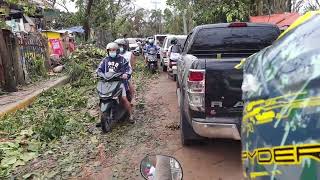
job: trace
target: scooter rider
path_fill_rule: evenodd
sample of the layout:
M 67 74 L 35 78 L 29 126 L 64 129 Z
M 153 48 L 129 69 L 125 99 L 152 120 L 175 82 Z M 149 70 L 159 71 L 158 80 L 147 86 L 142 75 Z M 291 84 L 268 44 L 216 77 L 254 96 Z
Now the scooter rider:
M 159 49 L 154 43 L 154 39 L 149 39 L 148 43 L 149 41 L 149 43 L 146 48 L 147 55 L 145 61 L 146 59 L 146 64 L 147 62 L 147 56 L 150 55 L 154 55 L 156 56 Z
M 104 58 L 101 62 L 97 70 L 96 71 L 98 76 L 103 78 L 105 77 L 105 73 L 110 72 L 114 72 L 118 73 L 120 72 L 124 74 L 122 75 L 123 83 L 121 84 L 122 90 L 122 95 L 121 102 L 127 110 L 129 113 L 130 119 L 129 117 L 130 122 L 134 122 L 132 116 L 132 108 L 130 103 L 127 97 L 127 93 L 125 93 L 129 90 L 128 79 L 130 78 L 131 74 L 132 71 L 130 66 L 126 59 L 124 57 L 120 56 L 120 52 L 119 47 L 117 43 L 112 42 L 108 44 L 106 48 L 108 57 Z
M 117 43 L 119 46 L 120 54 L 125 58 L 127 59 L 130 64 L 129 64 L 131 67 L 133 71 L 135 67 L 136 57 L 130 50 L 129 52 L 129 42 L 127 40 L 123 39 L 118 39 L 114 42 Z
M 143 48 L 143 55 L 145 60 L 147 57 L 147 47 L 149 43 L 149 41 L 147 40 L 145 40 Z
M 136 60 L 136 56 L 130 51 L 129 50 L 129 44 L 127 40 L 123 39 L 118 39 L 114 42 L 118 44 L 120 52 L 120 55 L 124 57 L 128 62 L 130 67 L 131 67 L 131 70 L 130 74 L 132 74 L 132 72 L 134 69 Z M 131 78 L 128 79 L 129 90 L 131 94 L 131 98 L 134 99 L 134 88 L 132 83 L 131 80 L 130 82 Z
M 174 59 L 173 54 L 176 53 L 181 53 L 181 46 L 182 45 L 178 44 L 178 39 L 174 37 L 171 41 L 171 45 L 168 49 L 168 54 L 167 54 L 170 59 Z

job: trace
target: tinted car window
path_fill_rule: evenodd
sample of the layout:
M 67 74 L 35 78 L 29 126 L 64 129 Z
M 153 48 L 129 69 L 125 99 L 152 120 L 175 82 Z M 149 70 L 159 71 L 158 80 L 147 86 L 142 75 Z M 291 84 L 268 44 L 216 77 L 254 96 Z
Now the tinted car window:
M 178 45 L 179 43 L 182 47 L 184 45 L 186 38 L 177 38 L 178 40 Z
M 157 35 L 155 38 L 157 43 L 159 43 L 156 45 L 162 46 L 166 37 L 167 36 L 163 36 Z
M 202 51 L 208 51 L 212 52 L 217 51 L 228 51 L 255 50 L 260 50 L 267 46 L 271 45 L 272 43 L 280 34 L 279 29 L 272 27 L 259 27 L 254 27 L 229 28 L 208 28 L 202 29 L 198 32 L 194 42 L 191 48 L 192 52 Z
M 191 40 L 191 37 L 193 32 L 189 33 L 189 35 L 187 37 L 183 46 L 183 48 L 182 52 L 183 52 L 187 53 L 189 44 Z

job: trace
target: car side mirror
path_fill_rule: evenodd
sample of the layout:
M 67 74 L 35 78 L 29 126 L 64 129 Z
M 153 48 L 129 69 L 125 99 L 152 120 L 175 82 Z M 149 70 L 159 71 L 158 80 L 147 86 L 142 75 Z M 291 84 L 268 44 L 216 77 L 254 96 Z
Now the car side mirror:
M 182 180 L 183 178 L 183 171 L 181 165 L 178 160 L 173 157 L 164 155 L 147 155 L 147 156 L 143 158 L 140 164 L 140 172 L 144 179 L 149 180 L 156 180 L 160 179 L 169 180 Z

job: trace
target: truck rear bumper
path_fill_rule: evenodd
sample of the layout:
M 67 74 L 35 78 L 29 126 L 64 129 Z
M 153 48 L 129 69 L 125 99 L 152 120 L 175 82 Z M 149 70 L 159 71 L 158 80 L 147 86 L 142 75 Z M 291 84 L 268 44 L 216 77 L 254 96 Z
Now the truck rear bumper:
M 200 122 L 195 119 L 193 119 L 192 122 L 192 126 L 195 132 L 199 135 L 203 137 L 212 138 L 220 138 L 229 139 L 240 140 L 240 134 L 239 132 L 236 124 L 217 123 L 207 122 Z

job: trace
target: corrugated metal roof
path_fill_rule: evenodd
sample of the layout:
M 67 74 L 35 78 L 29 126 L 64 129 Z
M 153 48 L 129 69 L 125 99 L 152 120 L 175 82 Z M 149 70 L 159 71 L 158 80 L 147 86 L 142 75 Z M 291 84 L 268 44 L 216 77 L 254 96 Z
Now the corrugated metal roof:
M 297 13 L 284 13 L 280 14 L 274 14 L 262 16 L 251 16 L 250 18 L 250 22 L 257 23 L 268 23 L 277 25 L 280 29 L 285 29 L 292 24 L 295 20 L 299 18 L 301 16 Z

